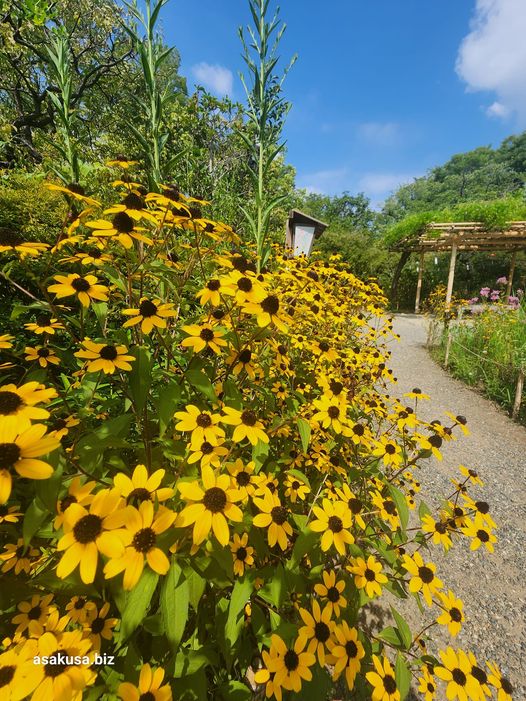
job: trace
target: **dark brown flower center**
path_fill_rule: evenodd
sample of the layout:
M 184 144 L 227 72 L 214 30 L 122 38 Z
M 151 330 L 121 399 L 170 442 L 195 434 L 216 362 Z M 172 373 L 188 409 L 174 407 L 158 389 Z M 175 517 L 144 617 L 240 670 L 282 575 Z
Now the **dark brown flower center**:
M 86 544 L 95 541 L 98 536 L 102 533 L 102 520 L 98 515 L 92 514 L 87 514 L 80 519 L 73 528 L 73 533 L 76 541 L 82 544 Z
M 278 298 L 274 295 L 269 295 L 261 302 L 261 306 L 263 311 L 271 315 L 275 315 L 279 310 L 280 305 Z
M 153 316 L 157 313 L 157 306 L 151 301 L 146 299 L 141 301 L 139 308 L 139 314 L 146 318 Z
M 465 686 L 466 684 L 467 679 L 465 673 L 459 668 L 454 668 L 452 671 L 452 677 L 454 681 L 454 682 L 460 686 Z
M 60 502 L 60 509 L 63 513 L 72 503 L 77 503 L 77 499 L 75 496 L 71 495 L 67 495 L 67 496 L 63 498 Z
M 125 208 L 136 210 L 140 210 L 144 208 L 144 200 L 136 193 L 131 192 L 122 200 L 122 204 L 127 207 Z
M 329 342 L 323 341 L 319 343 L 319 347 L 322 352 L 327 352 L 330 348 Z
M 248 553 L 246 548 L 242 546 L 241 545 L 236 552 L 236 556 L 237 560 L 244 562 L 247 557 Z
M 87 602 L 87 600 L 83 597 L 79 597 L 75 603 L 73 608 L 77 610 L 82 610 Z
M 28 611 L 27 616 L 29 620 L 38 620 L 42 614 L 42 610 L 40 606 L 36 605 L 37 606 L 34 606 Z
M 76 194 L 83 196 L 85 196 L 85 190 L 83 186 L 82 186 L 78 183 L 73 182 L 66 185 L 67 189 Z
M 429 439 L 429 443 L 434 447 L 438 449 L 439 448 L 440 448 L 443 442 L 442 438 L 440 436 L 436 435 L 432 435 Z
M 449 611 L 449 614 L 453 622 L 461 622 L 462 618 L 462 614 L 460 610 L 456 607 L 452 607 Z
M 501 686 L 505 693 L 509 694 L 510 696 L 513 692 L 513 687 L 507 678 L 502 677 L 501 680 Z
M 115 229 L 120 233 L 124 233 L 128 234 L 133 231 L 134 227 L 134 223 L 132 218 L 124 212 L 119 212 L 113 217 L 112 222 L 113 228 Z
M 142 693 L 139 697 L 139 701 L 156 701 L 156 698 L 153 692 L 149 691 Z
M 426 566 L 418 567 L 418 571 L 420 579 L 426 584 L 428 584 L 432 582 L 434 578 L 434 576 L 433 572 L 430 568 Z
M 385 447 L 385 451 L 386 453 L 391 455 L 395 453 L 396 451 L 396 449 L 394 445 L 390 443 L 387 443 Z
M 209 455 L 214 452 L 214 446 L 210 443 L 206 441 L 204 441 L 201 445 L 200 449 L 203 455 Z
M 363 436 L 365 432 L 365 428 L 363 425 L 359 424 L 355 424 L 352 429 L 354 434 L 358 436 Z
M 330 382 L 329 386 L 332 393 L 337 396 L 338 395 L 343 391 L 343 384 L 340 382 L 333 379 Z
M 299 657 L 297 653 L 293 650 L 289 649 L 285 654 L 284 658 L 284 662 L 286 669 L 290 672 L 295 671 L 299 665 Z
M 117 350 L 115 346 L 109 345 L 105 345 L 100 351 L 100 357 L 105 360 L 114 361 L 118 356 Z
M 281 525 L 287 521 L 288 513 L 286 508 L 282 506 L 274 506 L 270 513 L 273 521 L 276 525 Z
M 490 539 L 489 533 L 483 529 L 479 529 L 478 531 L 477 529 L 477 536 L 482 543 L 487 543 Z
M 203 499 L 203 503 L 207 509 L 213 513 L 222 512 L 226 506 L 227 502 L 227 495 L 220 487 L 212 487 L 205 492 Z
M 291 488 L 294 490 L 298 490 L 301 485 L 299 481 L 295 480 L 294 480 L 291 485 Z
M 329 406 L 328 410 L 327 411 L 328 415 L 331 419 L 335 419 L 339 417 L 340 411 L 338 407 L 333 405 L 334 406 Z
M 132 541 L 132 545 L 136 551 L 142 553 L 146 553 L 154 547 L 156 542 L 156 535 L 152 528 L 143 528 L 137 532 L 134 536 Z
M 472 676 L 482 685 L 486 684 L 488 679 L 487 674 L 481 668 L 477 666 L 473 666 L 471 672 Z
M 335 516 L 330 516 L 328 520 L 328 526 L 330 530 L 334 533 L 338 533 L 342 531 L 343 529 L 343 523 L 341 519 L 339 517 Z
M 389 694 L 393 694 L 396 692 L 397 688 L 395 679 L 392 675 L 388 674 L 383 678 L 383 683 L 385 691 Z
M 64 673 L 69 667 L 69 665 L 63 662 L 58 662 L 54 664 L 50 663 L 44 664 L 44 672 L 45 676 L 54 678 Z M 58 651 L 58 650 L 48 657 L 53 657 L 57 658 L 59 654 L 65 654 L 65 651 Z
M 97 617 L 92 621 L 91 626 L 91 632 L 94 634 L 98 634 L 102 632 L 104 628 L 105 624 L 105 619 L 103 618 Z
M 21 451 L 19 447 L 16 443 L 0 443 L 0 469 L 7 470 L 13 467 L 18 460 L 20 459 L 21 455 Z
M 337 588 L 334 585 L 333 587 L 329 587 L 327 591 L 327 597 L 330 602 L 335 603 L 339 600 L 340 596 L 340 593 Z
M 354 497 L 351 497 L 348 501 L 348 505 L 350 509 L 353 514 L 359 514 L 361 511 L 363 506 L 360 500 Z
M 358 650 L 357 646 L 355 642 L 351 640 L 350 640 L 346 642 L 345 646 L 345 650 L 348 657 L 348 658 L 353 659 L 357 656 L 358 652 Z
M 38 357 L 42 358 L 46 358 L 50 356 L 51 354 L 50 350 L 47 348 L 41 347 L 43 348 L 38 349 L 37 352 Z
M 238 359 L 241 363 L 245 364 L 249 363 L 252 357 L 252 353 L 249 349 L 245 349 L 239 354 Z
M 396 507 L 393 501 L 389 500 L 384 500 L 383 503 L 383 507 L 386 512 L 391 515 L 395 515 L 397 513 L 396 511 Z
M 85 278 L 79 277 L 72 280 L 71 285 L 76 292 L 87 292 L 91 286 L 89 282 Z
M 250 482 L 250 474 L 247 472 L 243 471 L 236 474 L 236 480 L 238 485 L 241 486 L 245 486 L 249 484 Z
M 22 399 L 17 393 L 9 391 L 0 391 L 0 415 L 7 415 L 12 413 L 25 404 Z
M 244 410 L 241 415 L 241 420 L 244 425 L 251 427 L 255 425 L 257 421 L 256 414 L 251 410 Z
M 198 415 L 196 419 L 196 423 L 199 427 L 203 428 L 207 428 L 211 426 L 212 424 L 212 420 L 209 414 L 203 413 L 202 413 Z
M 371 582 L 375 581 L 376 577 L 376 575 L 374 571 L 369 568 L 366 568 L 364 572 L 364 576 L 367 581 Z
M 126 500 L 127 504 L 139 504 L 145 501 L 151 500 L 151 493 L 145 488 L 136 488 L 132 491 L 131 491 Z
M 475 506 L 478 512 L 482 513 L 480 514 L 485 514 L 489 513 L 490 508 L 488 503 L 483 501 L 477 501 L 476 503 L 475 501 Z
M 207 288 L 211 291 L 216 291 L 220 289 L 220 281 L 216 279 L 213 279 L 207 282 Z
M 200 335 L 199 333 L 201 339 L 208 343 L 214 339 L 214 331 L 208 328 L 204 328 L 200 331 Z
M 7 686 L 11 682 L 14 677 L 16 669 L 16 666 L 12 665 L 8 665 L 0 667 L 0 688 Z
M 245 277 L 240 277 L 237 282 L 237 287 L 242 291 L 247 293 L 251 290 L 253 286 L 252 282 L 249 278 Z

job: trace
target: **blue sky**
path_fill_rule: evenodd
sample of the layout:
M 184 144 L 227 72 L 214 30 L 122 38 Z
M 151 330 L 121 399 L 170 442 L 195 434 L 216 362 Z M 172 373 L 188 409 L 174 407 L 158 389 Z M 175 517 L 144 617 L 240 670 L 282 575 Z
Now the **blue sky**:
M 377 206 L 400 183 L 407 182 L 458 152 L 484 145 L 498 145 L 505 137 L 526 127 L 526 0 L 328 0 L 281 0 L 281 17 L 288 25 L 279 51 L 285 60 L 297 53 L 299 58 L 285 82 L 285 96 L 294 104 L 286 123 L 287 159 L 297 170 L 297 186 L 329 194 L 364 191 Z M 216 94 L 226 93 L 238 101 L 244 98 L 238 72 L 243 67 L 237 27 L 249 23 L 248 0 L 200 0 L 196 7 L 174 0 L 164 10 L 163 28 L 168 43 L 175 44 L 181 53 L 182 69 L 191 92 L 197 81 Z

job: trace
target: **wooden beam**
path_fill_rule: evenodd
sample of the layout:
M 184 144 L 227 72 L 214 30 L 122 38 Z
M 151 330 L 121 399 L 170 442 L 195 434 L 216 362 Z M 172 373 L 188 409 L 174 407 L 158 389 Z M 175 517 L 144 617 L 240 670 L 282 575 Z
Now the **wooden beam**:
M 457 244 L 455 240 L 452 245 L 448 279 L 446 295 L 445 306 L 445 310 L 449 311 L 452 296 L 454 280 L 456 259 L 457 251 Z
M 422 251 L 419 258 L 419 266 L 417 284 L 416 292 L 415 309 L 415 313 L 418 314 L 420 310 L 420 304 L 422 281 L 424 265 L 424 254 Z
M 516 250 L 512 255 L 511 259 L 509 272 L 507 286 L 506 291 L 506 295 L 508 298 L 511 294 L 514 274 L 516 262 Z

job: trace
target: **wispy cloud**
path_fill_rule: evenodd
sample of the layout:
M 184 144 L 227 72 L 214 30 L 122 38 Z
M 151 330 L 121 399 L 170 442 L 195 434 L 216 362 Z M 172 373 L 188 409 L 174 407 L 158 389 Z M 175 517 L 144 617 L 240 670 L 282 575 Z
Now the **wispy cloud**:
M 416 176 L 413 174 L 387 173 L 366 173 L 358 180 L 358 189 L 374 200 L 382 199 L 386 197 L 401 185 L 411 182 Z
M 212 65 L 204 62 L 193 65 L 191 69 L 192 74 L 197 81 L 206 88 L 219 95 L 232 95 L 233 89 L 233 73 L 227 68 L 217 64 Z
M 345 181 L 348 171 L 346 167 L 341 168 L 322 170 L 307 174 L 299 174 L 297 178 L 297 186 L 306 190 L 311 193 L 332 194 L 345 189 Z
M 526 3 L 522 0 L 477 0 L 469 34 L 465 37 L 459 49 L 456 66 L 457 73 L 466 83 L 470 91 L 494 91 L 499 99 L 487 108 L 486 113 L 491 117 L 506 118 L 513 112 L 522 124 L 526 124 L 526 82 L 524 78 L 526 67 Z
M 379 122 L 371 121 L 358 125 L 358 133 L 361 138 L 371 144 L 383 146 L 391 146 L 399 142 L 400 136 L 400 125 L 394 122 Z

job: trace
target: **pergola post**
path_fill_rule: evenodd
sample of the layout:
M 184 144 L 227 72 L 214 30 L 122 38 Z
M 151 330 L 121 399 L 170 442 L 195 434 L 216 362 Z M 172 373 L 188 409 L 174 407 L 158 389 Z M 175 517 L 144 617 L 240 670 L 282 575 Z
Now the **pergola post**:
M 456 259 L 457 251 L 457 243 L 455 240 L 452 244 L 449 271 L 447 287 L 445 305 L 445 310 L 448 311 L 450 307 L 453 289 L 455 270 Z
M 422 251 L 420 254 L 418 275 L 416 292 L 415 307 L 415 314 L 418 314 L 420 310 L 420 303 L 422 282 L 424 263 L 424 254 Z
M 510 297 L 512 290 L 513 278 L 515 269 L 517 252 L 514 251 L 511 258 L 510 266 L 507 285 L 506 292 L 506 297 Z

